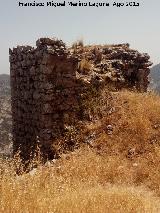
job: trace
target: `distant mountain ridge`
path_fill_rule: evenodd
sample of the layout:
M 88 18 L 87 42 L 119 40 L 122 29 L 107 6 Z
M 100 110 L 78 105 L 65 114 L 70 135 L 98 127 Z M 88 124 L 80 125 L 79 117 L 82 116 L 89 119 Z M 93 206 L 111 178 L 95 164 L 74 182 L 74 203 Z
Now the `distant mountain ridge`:
M 159 93 L 160 93 L 160 63 L 156 65 L 151 68 L 150 77 L 151 79 L 150 88 Z
M 0 74 L 0 156 L 3 154 L 7 155 L 11 153 L 12 145 L 12 140 L 11 129 L 12 125 L 11 110 L 10 91 L 10 75 L 4 74 Z
M 1 96 L 5 95 L 9 95 L 10 93 L 10 75 L 6 74 L 0 74 L 0 94 Z

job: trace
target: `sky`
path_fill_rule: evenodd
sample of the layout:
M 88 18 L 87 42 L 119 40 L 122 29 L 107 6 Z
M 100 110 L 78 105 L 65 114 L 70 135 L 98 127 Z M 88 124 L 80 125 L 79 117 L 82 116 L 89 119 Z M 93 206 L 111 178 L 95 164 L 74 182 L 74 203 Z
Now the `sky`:
M 144 52 L 149 54 L 154 65 L 160 62 L 160 0 L 136 0 L 140 3 L 140 7 L 121 7 L 121 8 L 110 6 L 111 7 L 101 7 L 97 8 L 85 7 L 70 7 L 68 6 L 59 8 L 51 7 L 18 7 L 19 0 L 0 0 L 0 73 L 9 73 L 9 56 L 8 49 L 15 47 L 18 45 L 31 45 L 35 46 L 36 40 L 41 37 L 56 37 L 63 40 L 67 45 L 71 45 L 75 41 L 82 38 L 85 44 L 106 44 L 129 43 L 131 48 L 136 49 L 141 52 Z M 83 0 L 80 2 L 109 2 L 111 6 L 114 2 L 113 0 Z M 31 0 L 23 0 L 19 2 L 25 3 L 34 2 Z M 36 2 L 42 2 L 46 4 L 47 0 L 37 0 Z M 116 0 L 115 2 L 127 2 L 124 0 Z M 52 1 L 55 2 L 62 2 L 62 0 Z M 77 2 L 80 0 L 73 0 L 73 2 Z M 68 0 L 67 2 L 72 0 Z

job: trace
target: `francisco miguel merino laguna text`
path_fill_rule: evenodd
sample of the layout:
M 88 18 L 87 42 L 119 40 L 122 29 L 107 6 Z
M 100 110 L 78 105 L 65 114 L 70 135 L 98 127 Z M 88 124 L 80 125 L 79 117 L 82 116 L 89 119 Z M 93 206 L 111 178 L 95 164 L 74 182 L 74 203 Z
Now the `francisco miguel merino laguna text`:
M 124 6 L 135 7 L 139 6 L 140 3 L 138 2 L 113 2 L 112 4 L 107 2 L 84 2 L 78 1 L 80 2 L 75 2 L 69 1 L 71 2 L 62 1 L 61 3 L 59 2 L 49 1 L 51 2 L 44 2 L 46 3 L 42 2 L 41 3 L 39 2 L 34 1 L 29 3 L 27 2 L 28 3 L 21 2 L 17 3 L 19 4 L 19 7 L 63 7 L 67 6 L 76 7 L 88 7 L 86 6 L 93 7 L 107 7 L 111 6 L 122 7 Z

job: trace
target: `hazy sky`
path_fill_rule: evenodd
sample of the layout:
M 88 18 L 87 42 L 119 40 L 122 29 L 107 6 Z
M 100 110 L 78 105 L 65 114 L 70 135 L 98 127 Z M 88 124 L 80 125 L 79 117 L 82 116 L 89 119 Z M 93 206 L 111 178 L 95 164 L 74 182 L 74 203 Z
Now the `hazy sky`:
M 36 40 L 40 37 L 57 37 L 63 39 L 67 44 L 71 44 L 74 41 L 80 38 L 83 38 L 85 44 L 90 44 L 95 43 L 100 44 L 111 43 L 130 43 L 131 47 L 137 49 L 141 52 L 146 52 L 150 54 L 153 64 L 160 63 L 160 0 L 139 0 L 136 2 L 140 2 L 140 7 L 134 8 L 130 8 L 126 7 L 122 8 L 111 7 L 99 8 L 79 8 L 81 7 L 73 8 L 69 7 L 59 8 L 50 7 L 36 8 L 27 7 L 27 8 L 18 7 L 18 0 L 0 0 L 0 73 L 9 73 L 9 60 L 8 49 L 19 45 L 35 45 Z M 115 1 L 109 0 L 102 0 L 102 2 L 110 2 L 111 4 Z M 47 2 L 47 0 L 38 0 L 35 2 Z M 32 2 L 34 1 L 24 0 L 20 2 Z M 127 2 L 124 0 L 116 1 L 114 2 Z M 82 2 L 87 2 L 90 0 L 82 0 Z M 56 2 L 61 2 L 63 1 L 57 0 Z M 93 3 L 93 0 L 89 1 Z

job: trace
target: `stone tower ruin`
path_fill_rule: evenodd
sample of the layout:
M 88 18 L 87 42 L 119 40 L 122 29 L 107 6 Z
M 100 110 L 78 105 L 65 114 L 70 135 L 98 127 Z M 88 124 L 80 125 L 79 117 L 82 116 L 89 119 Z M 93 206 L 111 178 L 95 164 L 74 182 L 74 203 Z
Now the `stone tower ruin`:
M 114 83 L 118 88 L 129 87 L 137 88 L 142 91 L 146 91 L 148 84 L 149 66 L 151 65 L 148 54 L 140 54 L 138 51 L 130 49 L 128 44 L 117 45 L 91 46 L 84 47 L 78 44 L 71 48 L 67 48 L 63 41 L 55 39 L 41 38 L 36 43 L 36 48 L 29 46 L 19 46 L 9 50 L 10 58 L 11 93 L 11 98 L 13 122 L 13 150 L 15 154 L 20 149 L 21 156 L 24 160 L 28 160 L 38 144 L 44 157 L 50 159 L 54 158 L 55 153 L 52 148 L 55 139 L 59 137 L 63 134 L 66 125 L 70 125 L 75 123 L 77 119 L 82 119 L 77 114 L 82 95 L 87 89 L 95 85 L 99 85 L 103 88 L 110 83 Z

